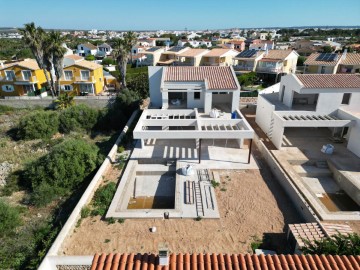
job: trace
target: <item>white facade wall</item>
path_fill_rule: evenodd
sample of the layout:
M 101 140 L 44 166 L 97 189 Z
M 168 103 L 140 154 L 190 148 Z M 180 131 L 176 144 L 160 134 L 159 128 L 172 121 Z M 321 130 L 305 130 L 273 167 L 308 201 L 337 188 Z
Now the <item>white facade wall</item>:
M 148 67 L 149 81 L 149 89 L 151 104 L 152 107 L 157 107 L 157 108 L 162 106 L 162 101 L 163 97 L 162 96 L 162 92 L 160 91 L 160 87 L 162 79 L 162 71 L 163 67 Z
M 340 109 L 339 111 L 338 109 L 338 117 L 342 119 L 350 119 L 354 121 L 355 121 L 355 125 L 351 127 L 349 127 L 347 138 L 348 141 L 347 148 L 352 152 L 359 157 L 360 157 L 360 142 L 359 144 L 360 136 L 360 114 L 358 118 Z M 358 109 L 359 111 L 359 106 Z
M 341 105 L 342 100 L 343 96 L 343 93 L 320 93 L 318 99 L 316 108 L 316 112 L 320 114 L 330 114 L 336 112 L 337 110 Z
M 255 120 L 256 122 L 259 126 L 266 134 L 269 132 L 271 120 L 273 117 L 273 111 L 275 110 L 275 106 L 268 101 L 261 95 L 259 95 L 257 101 L 256 117 Z
M 187 93 L 187 108 L 204 108 L 204 106 L 205 94 L 202 92 L 200 92 L 200 99 L 194 99 L 194 91 L 193 93 L 192 91 Z

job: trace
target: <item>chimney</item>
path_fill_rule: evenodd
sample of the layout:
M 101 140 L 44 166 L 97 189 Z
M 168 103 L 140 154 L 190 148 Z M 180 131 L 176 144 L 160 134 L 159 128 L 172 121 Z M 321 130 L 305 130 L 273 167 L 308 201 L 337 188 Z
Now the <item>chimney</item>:
M 169 250 L 167 244 L 163 243 L 161 243 L 158 248 L 159 252 L 159 265 L 164 266 L 168 266 L 169 264 Z
M 342 60 L 345 60 L 347 55 L 347 48 L 345 48 L 343 53 L 342 56 Z

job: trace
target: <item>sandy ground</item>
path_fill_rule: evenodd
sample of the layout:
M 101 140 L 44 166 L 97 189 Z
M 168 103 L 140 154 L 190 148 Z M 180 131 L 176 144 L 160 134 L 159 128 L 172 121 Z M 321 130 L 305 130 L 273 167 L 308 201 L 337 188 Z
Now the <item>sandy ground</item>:
M 301 218 L 297 214 L 289 199 L 263 163 L 259 160 L 262 170 L 219 171 L 221 178 L 221 186 L 215 189 L 220 211 L 221 219 L 217 220 L 205 220 L 197 221 L 190 219 L 172 219 L 168 220 L 152 219 L 127 220 L 122 224 L 118 223 L 110 224 L 101 220 L 99 216 L 84 219 L 64 243 L 59 255 L 91 255 L 97 252 L 157 252 L 159 243 L 167 243 L 171 252 L 205 252 L 242 253 L 251 251 L 250 244 L 256 239 L 264 239 L 266 248 L 276 249 L 280 252 L 285 252 L 286 240 L 286 224 L 301 222 Z M 149 228 L 155 226 L 158 230 L 154 233 L 149 232 Z M 108 172 L 107 176 L 112 180 L 117 179 Z

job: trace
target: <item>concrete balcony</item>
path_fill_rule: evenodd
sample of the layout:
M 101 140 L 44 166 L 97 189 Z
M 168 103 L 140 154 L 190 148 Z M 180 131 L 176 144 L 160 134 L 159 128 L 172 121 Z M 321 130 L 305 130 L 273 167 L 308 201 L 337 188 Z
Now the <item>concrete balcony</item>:
M 7 82 L 11 82 L 15 81 L 15 78 L 8 77 L 4 77 L 0 76 L 0 81 L 4 82 L 9 81 Z
M 94 76 L 86 77 L 77 76 L 76 78 L 75 76 L 75 82 L 76 82 L 79 83 L 77 82 L 91 83 L 95 83 L 96 81 Z

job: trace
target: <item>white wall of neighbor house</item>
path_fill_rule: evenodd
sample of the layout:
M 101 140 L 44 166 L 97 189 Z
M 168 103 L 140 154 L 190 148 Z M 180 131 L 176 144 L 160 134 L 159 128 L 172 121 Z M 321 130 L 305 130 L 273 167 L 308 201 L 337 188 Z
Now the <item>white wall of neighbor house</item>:
M 360 92 L 356 93 L 352 93 L 351 95 L 350 100 L 348 107 L 350 110 L 354 110 L 355 111 L 360 112 Z
M 340 107 L 343 97 L 344 93 L 320 93 L 318 99 L 316 108 L 316 112 L 320 114 L 330 114 L 336 112 L 339 107 Z
M 255 120 L 256 122 L 263 131 L 267 134 L 268 134 L 270 128 L 271 120 L 273 116 L 273 112 L 275 109 L 275 105 L 274 105 L 268 101 L 261 95 L 259 95 L 257 101 L 256 116 Z
M 360 157 L 360 145 L 359 141 L 360 137 L 360 117 L 356 117 L 353 115 L 341 109 L 339 109 L 337 114 L 339 118 L 344 119 L 349 119 L 355 121 L 355 124 L 351 127 L 349 127 L 347 138 L 348 141 L 347 148 L 352 152 L 359 157 Z M 360 110 L 359 107 L 358 110 Z
M 155 67 L 150 66 L 148 67 L 149 81 L 149 88 L 150 96 L 151 106 L 154 107 L 158 108 L 162 106 L 162 92 L 160 91 L 160 87 L 162 79 L 162 71 L 163 67 L 159 67 L 155 66 Z

